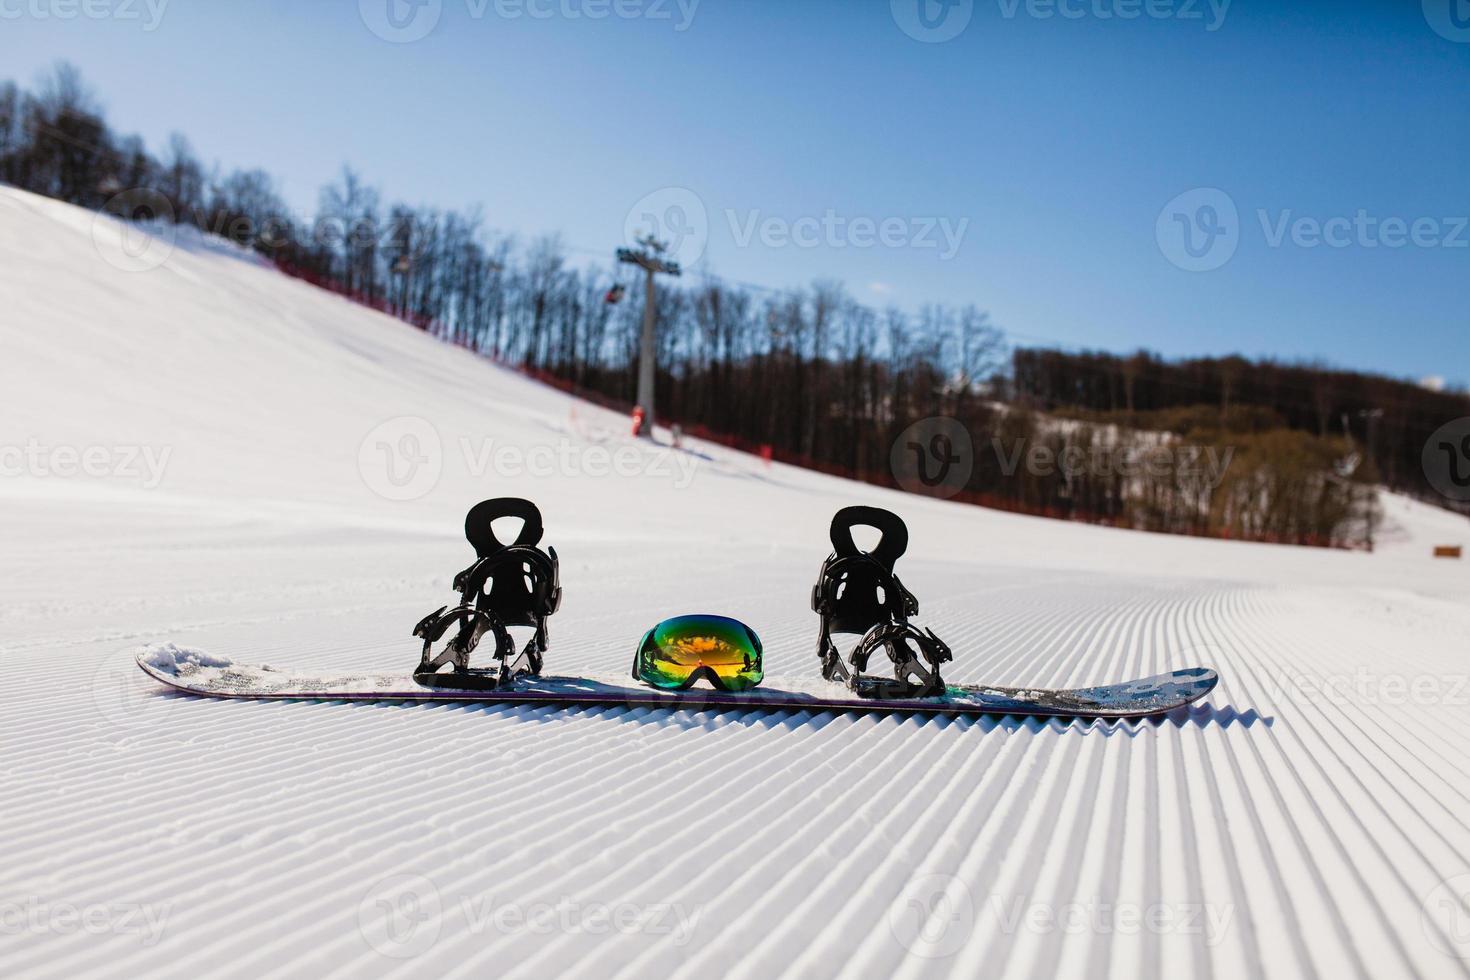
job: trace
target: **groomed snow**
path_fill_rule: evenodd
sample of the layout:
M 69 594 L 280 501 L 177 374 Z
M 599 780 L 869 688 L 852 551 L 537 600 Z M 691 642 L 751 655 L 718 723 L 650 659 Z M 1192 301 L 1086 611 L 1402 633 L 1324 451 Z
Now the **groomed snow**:
M 1419 503 L 1388 497 L 1385 545 L 1372 555 L 1175 538 L 1045 521 L 885 492 L 701 445 L 682 455 L 630 443 L 622 420 L 205 242 L 154 243 L 78 209 L 0 188 L 0 798 L 0 974 L 7 976 L 647 976 L 1467 976 L 1470 959 L 1470 562 L 1431 559 L 1434 544 L 1470 544 L 1470 522 Z M 833 510 L 851 502 L 888 506 L 906 516 L 913 543 L 899 570 L 957 656 L 954 681 L 1080 687 L 1204 663 L 1224 676 L 1205 710 L 1143 726 L 975 719 L 291 702 L 222 702 L 166 694 L 131 663 L 140 643 L 169 642 L 228 658 L 316 670 L 402 670 L 417 656 L 412 625 L 450 598 L 449 579 L 470 557 L 459 530 L 468 505 L 497 494 L 537 499 L 561 559 L 566 601 L 551 626 L 557 673 L 622 672 L 640 633 L 663 616 L 701 610 L 741 617 L 762 633 L 773 674 L 815 673 L 815 618 L 806 605 Z

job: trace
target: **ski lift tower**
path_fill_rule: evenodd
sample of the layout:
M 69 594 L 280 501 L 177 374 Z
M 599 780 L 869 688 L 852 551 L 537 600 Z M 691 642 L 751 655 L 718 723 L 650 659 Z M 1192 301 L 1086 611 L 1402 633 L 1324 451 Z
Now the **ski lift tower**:
M 656 303 L 655 275 L 662 274 L 678 277 L 683 273 L 679 264 L 663 257 L 667 247 L 650 234 L 637 239 L 638 248 L 621 248 L 616 252 L 619 263 L 635 265 L 643 269 L 646 275 L 645 305 L 641 339 L 637 395 L 637 406 L 643 410 L 643 435 L 652 439 L 655 419 L 654 404 L 655 370 L 655 337 Z

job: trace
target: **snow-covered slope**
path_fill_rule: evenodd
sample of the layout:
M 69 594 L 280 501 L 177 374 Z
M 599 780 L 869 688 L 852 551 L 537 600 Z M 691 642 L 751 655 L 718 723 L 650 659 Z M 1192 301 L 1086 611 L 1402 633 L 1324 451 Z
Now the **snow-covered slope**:
M 1470 543 L 1470 522 L 1408 501 L 1388 500 L 1392 532 L 1378 554 L 1348 554 L 1164 537 L 1031 519 L 889 493 L 702 446 L 682 454 L 631 443 L 622 420 L 216 247 L 186 242 L 164 255 L 109 219 L 0 188 L 0 849 L 0 970 L 6 975 L 259 975 L 752 976 L 1461 976 L 1470 971 L 1470 683 L 1470 563 L 1430 559 L 1433 544 Z M 470 503 L 506 493 L 538 500 L 562 560 L 566 603 L 552 624 L 551 664 L 560 672 L 622 671 L 640 632 L 665 615 L 704 610 L 745 618 L 764 636 L 773 673 L 814 672 L 815 619 L 806 602 L 836 507 L 866 501 L 901 511 L 913 537 L 901 573 L 957 656 L 953 679 L 1040 685 L 1094 684 L 1203 662 L 1224 675 L 1205 707 L 1161 723 L 1124 726 L 884 717 L 203 701 L 163 694 L 130 664 L 129 647 L 165 639 L 245 660 L 321 669 L 406 667 L 416 655 L 411 625 L 449 598 L 449 578 L 469 557 L 458 527 Z

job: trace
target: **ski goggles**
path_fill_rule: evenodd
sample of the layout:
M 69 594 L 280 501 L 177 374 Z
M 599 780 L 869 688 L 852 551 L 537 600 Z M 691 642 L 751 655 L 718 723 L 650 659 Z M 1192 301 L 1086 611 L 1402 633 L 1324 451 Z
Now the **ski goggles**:
M 712 615 L 687 615 L 664 620 L 643 635 L 636 650 L 632 673 L 634 679 L 660 689 L 671 690 L 687 689 L 702 677 L 718 690 L 736 692 L 750 690 L 763 680 L 762 646 L 757 634 L 749 627 L 735 619 Z

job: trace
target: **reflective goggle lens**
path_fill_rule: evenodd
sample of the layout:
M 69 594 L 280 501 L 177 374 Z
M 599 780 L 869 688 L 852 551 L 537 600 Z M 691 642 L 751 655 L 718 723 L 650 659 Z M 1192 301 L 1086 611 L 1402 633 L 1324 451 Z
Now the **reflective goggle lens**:
M 702 676 L 727 691 L 741 691 L 756 687 L 763 678 L 762 648 L 758 636 L 745 624 L 727 617 L 707 615 L 688 615 L 663 621 L 643 636 L 635 657 L 633 677 L 660 689 L 682 689 Z

